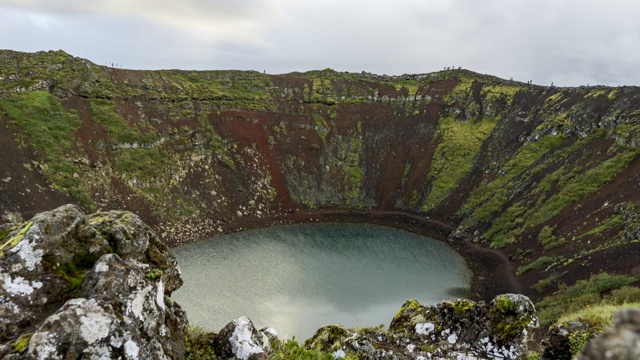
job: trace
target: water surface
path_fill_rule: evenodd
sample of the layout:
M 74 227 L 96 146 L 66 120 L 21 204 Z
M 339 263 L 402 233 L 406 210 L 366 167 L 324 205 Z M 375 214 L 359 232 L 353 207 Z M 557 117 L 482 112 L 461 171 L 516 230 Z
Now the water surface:
M 243 315 L 252 319 L 256 327 L 272 326 L 282 335 L 304 339 L 309 338 L 322 325 L 337 323 L 350 327 L 387 325 L 406 299 L 416 299 L 425 305 L 461 296 L 461 289 L 468 289 L 470 274 L 462 258 L 444 243 L 397 229 L 363 224 L 301 224 L 275 227 L 226 235 L 172 249 L 182 269 L 185 284 L 171 296 L 185 309 L 191 324 L 217 331 L 234 318 Z

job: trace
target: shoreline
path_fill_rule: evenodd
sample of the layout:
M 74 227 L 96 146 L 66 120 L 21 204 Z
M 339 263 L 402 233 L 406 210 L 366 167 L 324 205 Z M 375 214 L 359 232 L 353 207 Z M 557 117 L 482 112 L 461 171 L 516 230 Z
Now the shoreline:
M 471 242 L 469 238 L 453 241 L 448 240 L 448 235 L 456 229 L 447 223 L 427 218 L 417 214 L 399 211 L 389 211 L 369 210 L 365 211 L 328 209 L 318 210 L 306 210 L 297 210 L 293 213 L 281 213 L 262 218 L 255 218 L 238 221 L 221 225 L 222 231 L 215 231 L 209 236 L 199 239 L 211 238 L 231 233 L 274 226 L 301 223 L 338 223 L 342 222 L 351 223 L 361 223 L 392 227 L 435 239 L 443 242 L 450 246 L 463 257 L 472 274 L 468 297 L 472 301 L 491 301 L 496 295 L 506 293 L 521 293 L 522 287 L 515 276 L 515 270 L 504 254 L 496 250 L 484 248 Z M 168 244 L 170 248 L 177 244 Z

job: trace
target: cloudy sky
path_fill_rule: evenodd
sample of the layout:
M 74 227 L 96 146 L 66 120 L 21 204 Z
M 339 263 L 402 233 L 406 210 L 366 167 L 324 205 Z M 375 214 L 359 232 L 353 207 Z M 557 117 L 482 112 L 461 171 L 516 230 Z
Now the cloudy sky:
M 117 63 L 126 68 L 141 69 L 179 68 L 184 69 L 251 69 L 274 74 L 327 68 L 355 72 L 365 71 L 382 74 L 425 73 L 453 66 L 522 81 L 570 86 L 591 84 L 620 85 L 640 85 L 640 1 L 636 0 L 270 0 L 0 0 L 0 48 L 27 51 L 62 49 L 73 55 L 87 58 L 99 64 Z

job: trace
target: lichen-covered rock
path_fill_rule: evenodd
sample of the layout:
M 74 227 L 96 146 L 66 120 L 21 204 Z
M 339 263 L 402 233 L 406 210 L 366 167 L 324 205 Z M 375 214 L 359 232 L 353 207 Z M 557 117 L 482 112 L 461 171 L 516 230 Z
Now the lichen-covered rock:
M 337 358 L 352 355 L 374 359 L 409 359 L 421 357 L 430 358 L 451 358 L 470 356 L 481 359 L 486 358 L 499 358 L 514 359 L 523 354 L 525 350 L 528 331 L 538 326 L 534 305 L 526 296 L 512 294 L 498 295 L 488 306 L 483 302 L 475 303 L 468 300 L 446 301 L 434 306 L 423 306 L 414 300 L 408 300 L 393 319 L 387 332 L 376 329 L 352 332 L 339 326 L 328 326 L 321 329 L 306 343 L 307 347 L 332 353 Z
M 114 249 L 114 253 L 118 254 L 124 261 L 135 263 L 144 268 L 155 269 L 157 275 L 161 276 L 167 292 L 171 293 L 180 287 L 183 283 L 179 267 L 175 258 L 171 255 L 167 246 L 161 242 L 154 232 L 135 214 L 124 211 L 110 211 L 93 214 L 89 218 L 89 222 L 103 237 L 109 241 L 109 245 Z
M 540 344 L 543 346 L 542 359 L 549 360 L 570 360 L 574 355 L 578 353 L 585 343 L 596 335 L 597 331 L 587 323 L 576 321 L 572 321 L 564 323 L 557 324 L 549 328 L 545 337 Z
M 312 349 L 327 352 L 335 351 L 342 348 L 342 344 L 348 337 L 352 335 L 347 329 L 340 325 L 326 325 L 317 330 L 313 336 L 305 342 L 305 347 Z
M 127 212 L 115 211 L 85 216 L 75 205 L 65 205 L 54 210 L 36 215 L 32 220 L 19 225 L 0 241 L 0 357 L 15 358 L 74 358 L 82 356 L 101 358 L 184 358 L 184 340 L 183 329 L 187 321 L 184 313 L 177 304 L 166 300 L 182 283 L 176 261 L 151 230 L 135 215 Z
M 31 329 L 49 312 L 55 311 L 55 307 L 65 302 L 70 294 L 81 282 L 83 274 L 99 257 L 108 251 L 109 243 L 94 228 L 89 225 L 86 218 L 76 206 L 66 205 L 53 210 L 35 215 L 32 220 L 22 224 L 3 239 L 0 255 L 0 343 L 15 338 L 26 329 Z
M 255 360 L 268 359 L 268 352 L 271 348 L 269 343 L 277 337 L 277 333 L 271 328 L 267 328 L 257 331 L 251 321 L 245 317 L 239 317 L 228 323 L 215 337 L 213 343 L 216 355 L 223 359 L 235 358 L 241 360 Z
M 163 359 L 178 358 L 184 354 L 184 335 L 185 315 L 178 305 L 168 306 L 165 302 L 164 285 L 160 279 L 151 279 L 146 276 L 146 270 L 126 262 L 114 254 L 105 254 L 87 275 L 78 294 L 81 298 L 69 300 L 61 309 L 47 319 L 33 335 L 29 347 L 28 358 L 35 358 L 64 356 L 74 358 L 82 356 L 93 356 L 115 358 L 122 354 L 128 359 L 146 358 Z
M 614 320 L 614 328 L 607 330 L 601 335 L 590 341 L 581 351 L 576 358 L 576 360 L 599 360 L 603 359 L 612 360 L 623 360 L 640 359 L 640 310 L 636 309 L 625 309 L 616 313 Z

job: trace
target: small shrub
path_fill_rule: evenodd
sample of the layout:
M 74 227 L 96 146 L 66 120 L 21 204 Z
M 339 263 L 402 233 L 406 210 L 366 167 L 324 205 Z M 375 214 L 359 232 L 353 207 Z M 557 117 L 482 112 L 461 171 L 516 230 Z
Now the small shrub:
M 185 344 L 186 350 L 185 359 L 190 360 L 212 360 L 217 358 L 211 345 L 211 342 L 215 336 L 215 333 L 205 331 L 205 330 L 200 327 L 185 327 Z
M 546 278 L 539 281 L 536 284 L 532 285 L 533 290 L 538 294 L 550 289 L 561 275 L 556 273 L 554 273 Z
M 155 269 L 146 273 L 145 277 L 148 279 L 153 281 L 154 280 L 161 278 L 163 275 L 163 271 L 159 269 Z
M 564 237 L 559 238 L 553 235 L 554 228 L 545 225 L 541 230 L 538 237 L 538 241 L 542 244 L 545 250 L 549 250 L 563 245 L 566 241 Z
M 272 343 L 273 352 L 269 355 L 271 360 L 300 359 L 329 360 L 333 360 L 334 358 L 332 354 L 316 350 L 307 349 L 296 341 L 294 336 L 293 338 L 285 341 L 283 340 L 277 340 Z
M 629 286 L 623 286 L 623 287 L 616 289 L 611 292 L 610 298 L 612 303 L 619 304 L 635 302 L 640 302 L 640 288 Z
M 552 257 L 546 256 L 542 256 L 536 260 L 526 265 L 518 267 L 516 274 L 521 275 L 531 270 L 536 269 L 552 263 L 556 260 Z

